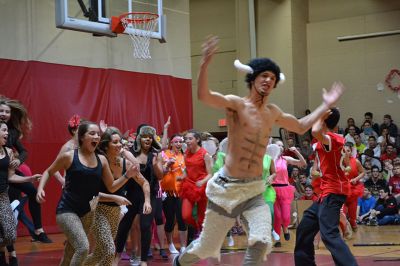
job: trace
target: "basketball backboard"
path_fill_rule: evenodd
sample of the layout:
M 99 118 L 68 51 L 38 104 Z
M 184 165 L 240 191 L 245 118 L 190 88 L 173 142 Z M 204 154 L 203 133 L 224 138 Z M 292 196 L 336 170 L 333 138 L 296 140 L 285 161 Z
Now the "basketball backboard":
M 55 0 L 56 4 L 55 12 L 56 22 L 56 27 L 59 28 L 92 33 L 96 35 L 103 36 L 115 37 L 118 35 L 111 31 L 111 16 L 119 16 L 122 14 L 130 12 L 150 12 L 158 15 L 158 24 L 155 30 L 150 34 L 151 38 L 158 39 L 162 42 L 165 42 L 166 33 L 165 29 L 166 21 L 165 15 L 163 15 L 163 5 L 162 0 L 79 0 Z M 129 31 L 134 34 L 141 35 L 141 33 L 131 29 L 126 29 L 125 34 Z

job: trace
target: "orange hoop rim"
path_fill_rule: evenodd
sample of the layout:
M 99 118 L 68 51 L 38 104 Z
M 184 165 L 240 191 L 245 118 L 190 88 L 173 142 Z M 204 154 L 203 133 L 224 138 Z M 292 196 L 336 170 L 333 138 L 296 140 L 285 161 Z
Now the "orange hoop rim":
M 124 13 L 119 16 L 119 17 L 120 20 L 124 19 L 129 23 L 146 23 L 155 20 L 159 18 L 159 15 L 155 13 L 147 12 L 127 12 L 129 13 Z M 152 17 L 146 18 L 137 18 L 136 19 L 128 18 L 126 17 L 130 15 L 149 15 Z

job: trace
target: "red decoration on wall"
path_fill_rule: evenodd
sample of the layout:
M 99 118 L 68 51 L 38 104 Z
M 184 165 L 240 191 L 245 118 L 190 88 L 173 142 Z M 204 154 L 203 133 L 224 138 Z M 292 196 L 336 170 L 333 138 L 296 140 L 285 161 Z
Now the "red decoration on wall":
M 400 70 L 396 69 L 392 69 L 386 77 L 385 82 L 388 88 L 394 92 L 400 92 L 400 82 L 397 84 L 393 84 L 393 81 L 395 78 L 397 74 L 399 81 L 400 79 Z

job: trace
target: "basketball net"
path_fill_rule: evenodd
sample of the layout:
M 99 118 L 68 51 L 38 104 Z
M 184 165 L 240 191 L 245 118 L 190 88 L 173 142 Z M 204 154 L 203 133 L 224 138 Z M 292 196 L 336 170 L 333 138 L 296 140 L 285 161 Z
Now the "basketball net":
M 151 34 L 155 29 L 158 23 L 158 15 L 153 13 L 141 12 L 134 12 L 128 14 L 120 19 L 122 24 L 125 29 L 129 29 L 128 33 L 131 39 L 133 46 L 133 57 L 139 59 L 150 59 L 151 57 L 149 49 L 150 45 L 150 40 Z

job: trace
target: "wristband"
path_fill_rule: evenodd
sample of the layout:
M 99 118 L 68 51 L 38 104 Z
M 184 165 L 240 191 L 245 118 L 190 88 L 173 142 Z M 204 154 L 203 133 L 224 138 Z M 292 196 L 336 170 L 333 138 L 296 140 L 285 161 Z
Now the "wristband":
M 131 178 L 127 176 L 125 172 L 122 176 L 126 179 L 127 179 Z

